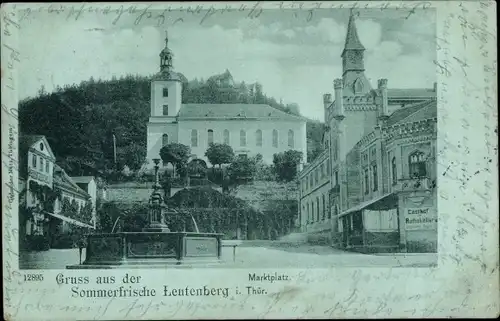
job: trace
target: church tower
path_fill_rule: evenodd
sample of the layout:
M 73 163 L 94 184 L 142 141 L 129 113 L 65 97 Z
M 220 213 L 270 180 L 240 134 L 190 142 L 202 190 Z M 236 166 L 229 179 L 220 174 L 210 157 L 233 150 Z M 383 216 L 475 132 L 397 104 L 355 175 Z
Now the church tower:
M 178 74 L 174 71 L 172 62 L 173 58 L 173 54 L 168 46 L 168 32 L 165 38 L 165 47 L 160 53 L 160 71 L 153 79 L 151 85 L 151 117 L 170 117 L 175 118 L 177 115 L 181 106 L 182 96 L 182 83 Z
M 364 73 L 365 70 L 364 65 L 364 51 L 366 50 L 359 39 L 355 22 L 355 16 L 352 9 L 351 9 L 346 36 L 344 49 L 341 55 L 343 64 L 343 73 L 342 77 L 344 88 L 344 95 L 350 96 L 353 95 L 364 95 L 372 89 L 371 86 Z
M 159 53 L 160 63 L 160 70 L 153 78 L 151 82 L 151 108 L 150 117 L 147 126 L 147 153 L 146 158 L 151 169 L 154 165 L 153 160 L 160 157 L 159 153 L 162 147 L 172 143 L 178 142 L 178 126 L 176 119 L 182 104 L 182 80 L 180 74 L 174 72 L 172 60 L 173 55 L 168 46 L 168 34 L 166 34 L 165 41 L 165 48 Z

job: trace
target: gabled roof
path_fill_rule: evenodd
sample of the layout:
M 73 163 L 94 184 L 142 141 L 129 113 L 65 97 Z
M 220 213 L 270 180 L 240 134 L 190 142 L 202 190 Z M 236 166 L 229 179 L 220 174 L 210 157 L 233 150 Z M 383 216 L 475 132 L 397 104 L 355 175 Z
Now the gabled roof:
M 351 12 L 349 19 L 346 37 L 345 41 L 344 50 L 365 50 L 365 49 L 360 40 L 357 31 L 355 23 L 355 19 L 353 13 Z
M 55 160 L 55 157 L 44 135 L 19 135 L 19 150 L 18 154 L 19 164 L 19 177 L 27 177 L 28 157 L 28 152 L 31 147 L 36 143 L 42 140 L 47 150 L 53 159 Z
M 87 184 L 92 180 L 95 178 L 92 176 L 79 176 L 77 177 L 71 177 L 71 178 L 75 183 L 79 184 L 79 183 L 83 184 Z
M 207 79 L 210 80 L 218 80 L 231 79 L 233 78 L 231 74 L 227 68 L 224 73 L 212 76 Z
M 306 121 L 307 119 L 301 116 L 290 114 L 264 104 L 183 104 L 178 115 L 178 120 L 195 118 L 202 119 L 210 118 L 223 119 L 261 119 L 263 120 L 270 119 L 296 121 Z
M 404 98 L 431 98 L 436 96 L 436 93 L 433 88 L 414 88 L 404 89 L 388 88 L 387 91 L 388 97 L 389 99 Z
M 59 165 L 55 164 L 54 169 L 53 182 L 55 186 L 65 189 L 77 194 L 81 195 L 81 196 L 86 198 L 90 198 L 90 195 L 76 184 Z
M 20 135 L 19 138 L 19 153 L 23 155 L 25 155 L 28 151 L 33 145 L 41 140 L 43 140 L 43 142 L 49 153 L 51 157 L 55 158 L 55 157 L 45 136 L 43 135 Z
M 437 102 L 438 101 L 434 100 L 427 101 L 401 108 L 397 110 L 392 114 L 389 117 L 386 123 L 387 126 L 392 126 L 398 124 L 409 123 L 427 119 L 437 118 Z

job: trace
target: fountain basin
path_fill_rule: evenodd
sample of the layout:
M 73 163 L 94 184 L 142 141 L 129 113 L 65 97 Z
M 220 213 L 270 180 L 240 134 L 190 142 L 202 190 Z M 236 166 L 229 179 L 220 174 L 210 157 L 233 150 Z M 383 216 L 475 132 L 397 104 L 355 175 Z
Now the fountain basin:
M 162 268 L 181 265 L 188 266 L 212 265 L 220 263 L 221 251 L 221 242 L 223 234 L 215 233 L 175 232 L 153 231 L 145 232 L 123 232 L 91 235 L 87 237 L 86 257 L 82 264 L 70 265 L 66 267 L 70 269 L 142 268 Z

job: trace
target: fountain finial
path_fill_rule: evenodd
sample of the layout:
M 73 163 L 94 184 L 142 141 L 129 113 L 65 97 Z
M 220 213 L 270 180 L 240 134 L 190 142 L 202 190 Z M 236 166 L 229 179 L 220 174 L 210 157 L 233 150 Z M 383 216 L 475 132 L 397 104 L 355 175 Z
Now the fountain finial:
M 159 178 L 159 165 L 160 159 L 156 158 L 154 159 L 153 160 L 154 164 L 155 164 L 154 168 L 155 172 L 155 180 L 153 186 L 153 193 L 160 189 Z

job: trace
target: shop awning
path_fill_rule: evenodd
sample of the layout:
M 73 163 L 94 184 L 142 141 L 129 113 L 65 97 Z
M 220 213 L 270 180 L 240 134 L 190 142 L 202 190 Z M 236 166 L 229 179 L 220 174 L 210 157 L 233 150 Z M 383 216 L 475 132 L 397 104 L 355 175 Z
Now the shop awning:
M 94 229 L 94 227 L 92 226 L 81 222 L 65 216 L 58 214 L 47 212 L 45 213 L 48 214 L 52 216 L 67 222 L 74 225 L 87 228 Z
M 339 214 L 338 217 L 341 217 L 353 212 L 359 211 L 371 206 L 378 202 L 382 201 L 387 200 L 392 197 L 396 197 L 396 195 L 395 194 L 391 192 L 364 202 L 361 203 Z M 397 203 L 395 206 L 390 207 L 385 206 L 384 205 L 385 209 L 393 208 L 397 207 Z

